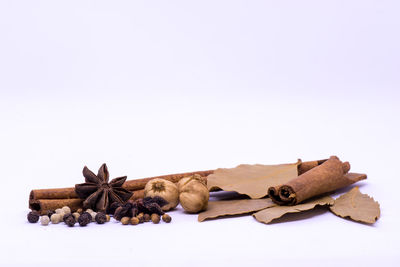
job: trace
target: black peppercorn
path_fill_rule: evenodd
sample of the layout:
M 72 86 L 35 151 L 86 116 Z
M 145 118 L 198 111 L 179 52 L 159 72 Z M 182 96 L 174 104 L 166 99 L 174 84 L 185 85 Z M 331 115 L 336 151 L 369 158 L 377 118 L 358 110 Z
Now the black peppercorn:
M 32 211 L 28 213 L 27 218 L 30 223 L 37 223 L 39 219 L 40 216 L 38 212 L 36 211 Z
M 96 222 L 99 224 L 104 224 L 107 220 L 106 214 L 102 212 L 98 212 L 95 217 Z
M 66 214 L 63 216 L 63 220 L 69 227 L 73 227 L 76 222 L 75 217 L 71 214 Z
M 92 217 L 89 212 L 84 212 L 79 216 L 78 221 L 79 225 L 81 226 L 85 226 L 91 222 L 92 221 Z

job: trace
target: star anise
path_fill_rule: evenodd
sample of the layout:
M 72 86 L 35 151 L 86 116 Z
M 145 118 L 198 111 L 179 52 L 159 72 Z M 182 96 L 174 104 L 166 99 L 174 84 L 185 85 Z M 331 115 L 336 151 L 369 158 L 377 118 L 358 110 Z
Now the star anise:
M 109 208 L 112 203 L 116 202 L 120 203 L 124 203 L 131 197 L 133 193 L 121 187 L 127 178 L 126 176 L 120 177 L 114 179 L 109 182 L 109 173 L 106 164 L 103 164 L 98 171 L 98 174 L 96 175 L 85 166 L 83 170 L 83 175 L 85 178 L 85 183 L 75 185 L 75 190 L 77 194 L 80 198 L 85 199 L 83 203 L 83 208 L 90 208 L 96 211 L 105 211 Z

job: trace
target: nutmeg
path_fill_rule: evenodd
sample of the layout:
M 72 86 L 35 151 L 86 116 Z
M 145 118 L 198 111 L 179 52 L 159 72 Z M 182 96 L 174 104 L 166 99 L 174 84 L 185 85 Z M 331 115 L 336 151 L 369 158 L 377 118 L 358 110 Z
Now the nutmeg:
M 201 211 L 206 209 L 208 205 L 209 196 L 209 192 L 206 185 L 204 180 L 200 177 L 196 175 L 191 176 L 193 177 L 183 178 L 179 185 L 179 192 L 180 190 L 179 199 L 180 203 L 186 212 L 193 213 L 197 213 Z
M 179 201 L 179 194 L 178 187 L 172 182 L 164 179 L 156 178 L 157 179 L 150 180 L 146 185 L 144 189 L 144 196 L 147 197 L 153 197 L 157 196 L 161 197 L 169 203 L 163 206 L 162 205 L 162 210 L 166 211 L 170 210 L 174 208 L 178 205 Z

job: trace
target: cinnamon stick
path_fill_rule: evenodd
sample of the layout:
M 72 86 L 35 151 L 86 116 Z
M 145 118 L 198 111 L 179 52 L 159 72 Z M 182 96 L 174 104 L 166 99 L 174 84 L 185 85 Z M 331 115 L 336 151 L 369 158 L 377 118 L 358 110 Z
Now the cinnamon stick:
M 147 183 L 149 181 L 156 178 L 162 178 L 171 181 L 175 183 L 182 179 L 182 178 L 196 174 L 203 176 L 207 176 L 215 170 L 208 170 L 206 171 L 190 172 L 184 173 L 165 175 L 152 177 L 133 180 L 126 181 L 122 187 L 130 191 L 135 191 L 143 189 Z M 71 199 L 78 198 L 78 196 L 75 192 L 74 186 L 69 188 L 64 188 L 42 189 L 36 189 L 31 191 L 29 198 L 30 202 L 34 200 L 41 199 Z
M 179 182 L 182 178 L 194 175 L 194 174 L 198 174 L 201 176 L 205 177 L 214 172 L 214 170 L 206 170 L 208 171 L 203 171 L 191 172 L 175 174 L 165 175 L 146 178 L 126 181 L 123 186 L 123 188 L 128 189 L 126 190 L 133 191 L 143 189 L 147 183 L 149 181 L 153 179 L 160 178 L 168 180 L 175 183 Z
M 75 198 L 66 198 L 64 199 L 34 199 L 29 202 L 29 207 L 30 209 L 38 211 L 41 215 L 45 215 L 50 210 L 54 210 L 58 208 L 61 208 L 65 206 L 69 206 L 73 212 L 80 208 L 83 208 L 83 199 Z M 141 190 L 133 191 L 133 196 L 129 199 L 134 200 L 145 197 L 144 196 L 144 191 L 142 188 Z
M 83 199 L 76 198 L 74 199 L 43 199 L 35 200 L 30 203 L 30 208 L 39 212 L 41 216 L 42 215 L 46 215 L 48 211 L 53 210 L 53 211 L 59 208 L 66 206 L 70 207 L 71 211 L 75 211 L 80 208 L 82 208 Z
M 350 163 L 340 161 L 338 157 L 332 155 L 328 160 L 295 178 L 283 185 L 271 187 L 269 188 L 268 193 L 272 200 L 279 205 L 295 205 L 314 196 L 320 195 L 324 193 L 331 192 L 335 190 L 349 185 L 361 180 L 366 179 L 366 174 L 348 173 L 350 167 Z

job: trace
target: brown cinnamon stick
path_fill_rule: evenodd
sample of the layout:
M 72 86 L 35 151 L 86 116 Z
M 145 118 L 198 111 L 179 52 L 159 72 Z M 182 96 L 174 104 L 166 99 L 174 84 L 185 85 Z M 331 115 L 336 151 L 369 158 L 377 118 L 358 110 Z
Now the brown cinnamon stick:
M 53 210 L 64 207 L 65 206 L 69 206 L 73 212 L 80 208 L 83 208 L 83 199 L 75 198 L 66 198 L 64 199 L 34 199 L 29 202 L 29 207 L 30 209 L 38 211 L 41 215 L 47 214 L 48 211 Z M 144 191 L 143 189 L 141 190 L 133 191 L 133 196 L 132 194 L 131 200 L 135 200 L 144 197 Z
M 153 179 L 160 178 L 168 180 L 175 183 L 179 182 L 182 178 L 194 175 L 194 174 L 198 174 L 201 176 L 205 177 L 214 172 L 214 170 L 206 170 L 208 171 L 203 171 L 191 172 L 175 174 L 165 175 L 146 178 L 126 181 L 122 187 L 130 191 L 134 191 L 139 190 L 144 188 L 148 181 L 152 180 Z
M 348 173 L 351 165 L 347 162 L 341 162 L 336 156 L 332 156 L 330 159 L 293 179 L 289 182 L 283 185 L 272 187 L 268 190 L 269 195 L 274 202 L 280 205 L 294 205 L 299 203 L 314 196 L 320 195 L 324 193 L 331 192 L 335 190 L 349 185 L 361 180 L 366 179 L 366 174 Z
M 30 203 L 30 208 L 37 211 L 42 215 L 47 214 L 47 212 L 51 210 L 53 211 L 59 208 L 66 206 L 70 207 L 71 211 L 75 211 L 80 208 L 82 208 L 82 206 L 83 200 L 81 199 L 76 198 L 74 199 L 43 199 L 35 200 Z
M 149 181 L 156 178 L 162 178 L 171 181 L 175 183 L 181 179 L 185 177 L 190 176 L 194 174 L 198 174 L 202 176 L 207 176 L 213 172 L 213 170 L 209 170 L 205 171 L 191 172 L 184 173 L 165 175 L 146 178 L 126 181 L 122 187 L 130 191 L 135 191 L 143 189 L 147 183 Z M 42 189 L 36 189 L 31 191 L 29 199 L 31 203 L 31 201 L 39 199 L 69 199 L 78 198 L 78 196 L 75 192 L 75 187 L 70 188 L 64 188 Z

